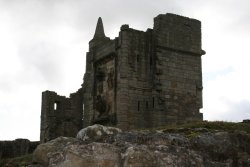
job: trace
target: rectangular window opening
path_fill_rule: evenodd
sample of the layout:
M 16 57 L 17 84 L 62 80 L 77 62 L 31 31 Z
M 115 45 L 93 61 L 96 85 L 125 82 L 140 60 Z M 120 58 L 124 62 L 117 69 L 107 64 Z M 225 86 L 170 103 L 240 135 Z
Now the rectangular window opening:
M 83 103 L 83 107 L 82 110 L 83 108 L 82 115 L 82 120 L 84 120 L 84 105 Z

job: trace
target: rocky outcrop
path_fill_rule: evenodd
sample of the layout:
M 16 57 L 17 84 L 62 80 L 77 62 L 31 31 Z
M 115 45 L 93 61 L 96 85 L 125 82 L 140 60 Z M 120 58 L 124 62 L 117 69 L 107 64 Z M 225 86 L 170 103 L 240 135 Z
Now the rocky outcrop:
M 135 131 L 123 132 L 116 128 L 110 128 L 99 125 L 95 125 L 82 130 L 77 134 L 78 139 L 75 138 L 61 137 L 38 146 L 33 155 L 33 159 L 34 163 L 42 165 L 45 167 L 80 167 L 84 166 L 99 167 L 154 167 L 177 166 L 218 167 L 235 166 L 250 166 L 250 137 L 246 132 L 236 131 L 232 132 L 218 131 L 210 131 L 204 128 L 190 129 L 178 129 L 173 131 L 169 130 L 151 131 Z
M 20 156 L 28 154 L 31 154 L 35 149 L 39 143 L 40 142 L 32 142 L 27 139 L 17 139 L 13 141 L 0 141 L 0 159 L 11 158 Z
M 45 166 L 48 166 L 49 164 L 49 160 L 52 154 L 62 151 L 63 149 L 69 145 L 74 145 L 79 144 L 80 141 L 77 139 L 69 137 L 60 137 L 53 140 L 43 144 L 40 144 L 37 148 L 33 153 L 33 161 L 39 164 L 41 164 Z
M 117 135 L 117 134 L 122 132 L 121 129 L 113 127 L 108 127 L 101 125 L 95 124 L 97 125 L 90 126 L 79 131 L 77 135 L 77 139 L 79 139 L 85 141 L 95 141 L 101 139 L 105 136 L 111 135 L 112 136 Z

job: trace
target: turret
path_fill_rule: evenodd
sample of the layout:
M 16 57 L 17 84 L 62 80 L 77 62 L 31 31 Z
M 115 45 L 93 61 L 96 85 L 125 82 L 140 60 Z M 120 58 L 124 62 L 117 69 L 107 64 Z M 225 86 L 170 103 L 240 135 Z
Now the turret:
M 99 16 L 98 21 L 96 27 L 95 33 L 93 38 L 94 39 L 90 40 L 89 45 L 90 50 L 92 48 L 100 45 L 104 42 L 110 41 L 110 38 L 106 37 L 104 32 L 104 28 L 102 20 L 101 16 L 100 18 Z

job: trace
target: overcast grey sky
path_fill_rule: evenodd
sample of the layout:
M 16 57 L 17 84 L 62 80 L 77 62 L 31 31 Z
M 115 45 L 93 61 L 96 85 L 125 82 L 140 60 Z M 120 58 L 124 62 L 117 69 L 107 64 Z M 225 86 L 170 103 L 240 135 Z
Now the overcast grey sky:
M 0 127 L 0 140 L 20 138 L 26 138 L 39 141 L 41 102 L 41 92 L 45 90 L 53 90 L 62 95 L 66 95 L 77 90 L 81 84 L 85 69 L 85 54 L 88 50 L 88 43 L 93 37 L 97 20 L 100 15 L 103 20 L 106 35 L 112 38 L 117 37 L 121 24 L 128 24 L 133 28 L 145 31 L 148 28 L 153 28 L 153 18 L 159 14 L 172 13 L 198 19 L 202 22 L 202 48 L 208 53 L 202 57 L 203 65 L 204 106 L 202 110 L 205 120 L 241 121 L 243 119 L 250 119 L 250 79 L 249 75 L 250 69 L 250 57 L 248 49 L 250 42 L 250 9 L 249 11 L 250 1 L 246 0 L 149 0 L 34 0 L 0 0 Z

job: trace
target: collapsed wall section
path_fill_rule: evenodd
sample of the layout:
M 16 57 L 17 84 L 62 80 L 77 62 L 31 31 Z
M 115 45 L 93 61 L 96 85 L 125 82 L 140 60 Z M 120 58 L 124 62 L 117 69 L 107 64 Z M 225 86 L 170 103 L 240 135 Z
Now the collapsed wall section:
M 57 95 L 57 93 L 50 91 L 46 91 L 42 93 L 42 102 L 41 123 L 40 140 L 42 143 L 53 139 L 60 136 L 64 136 L 75 137 L 76 133 L 82 128 L 82 121 L 83 105 L 82 92 L 80 88 L 77 93 L 71 94 L 71 98 L 66 98 L 65 96 L 61 96 Z
M 16 139 L 12 141 L 0 141 L 0 162 L 2 158 L 3 159 L 12 158 L 22 156 L 27 154 L 31 154 L 39 144 L 39 142 L 37 141 L 33 142 L 28 140 L 29 139 Z

